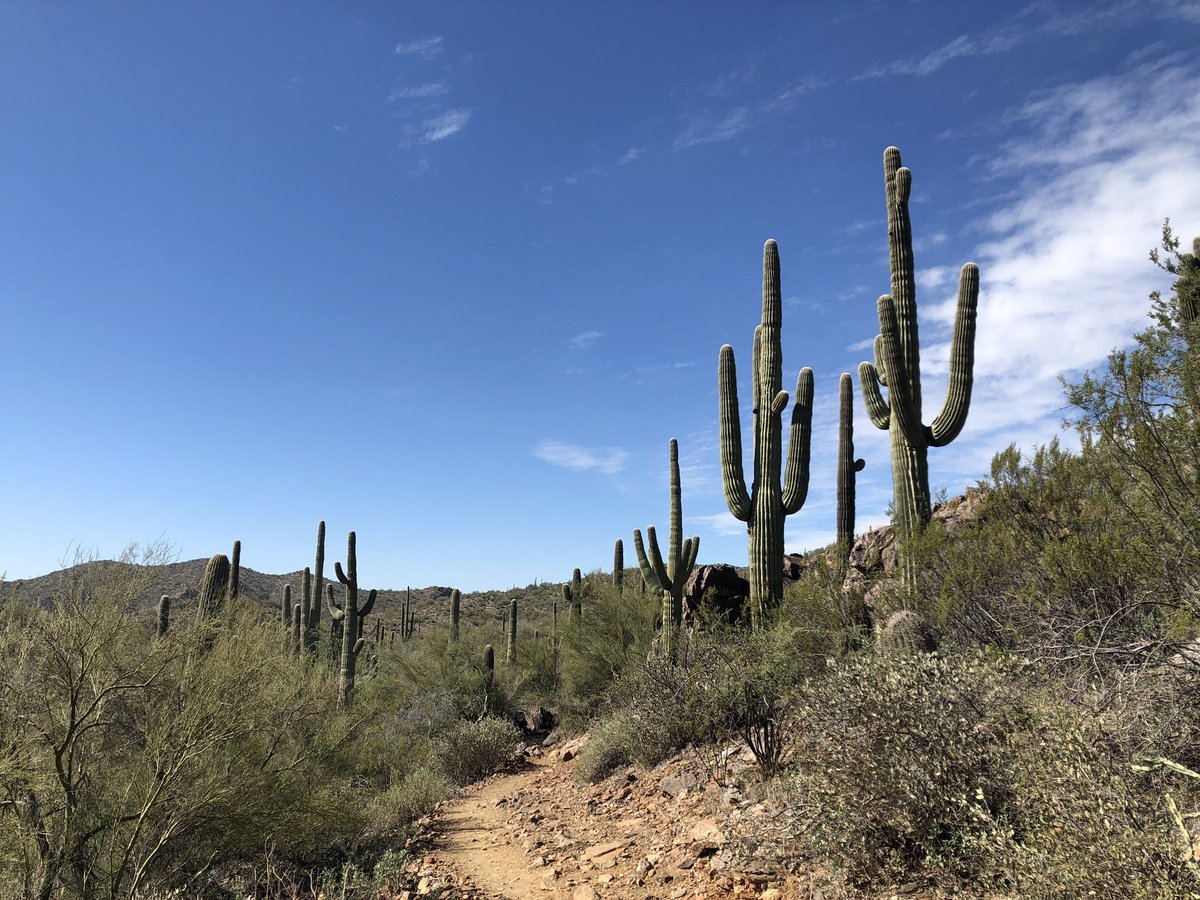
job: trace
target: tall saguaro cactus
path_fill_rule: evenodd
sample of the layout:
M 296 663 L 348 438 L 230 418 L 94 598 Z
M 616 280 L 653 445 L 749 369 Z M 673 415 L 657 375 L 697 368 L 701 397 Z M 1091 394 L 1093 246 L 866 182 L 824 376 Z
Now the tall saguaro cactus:
M 199 590 L 197 613 L 197 625 L 218 614 L 225 599 L 230 577 L 230 559 L 223 554 L 218 553 L 212 556 L 206 566 Z
M 340 609 L 330 600 L 329 610 L 332 618 L 341 620 L 342 632 L 341 659 L 339 673 L 339 702 L 343 707 L 348 706 L 354 688 L 356 660 L 365 643 L 360 634 L 362 620 L 372 611 L 376 598 L 376 591 L 372 588 L 364 605 L 358 605 L 358 585 L 355 531 L 348 534 L 347 560 L 345 570 L 340 563 L 335 562 L 335 574 L 347 590 L 344 606 Z
M 675 438 L 671 438 L 669 444 L 670 490 L 670 516 L 668 554 L 665 565 L 653 525 L 646 528 L 650 554 L 648 560 L 640 530 L 633 531 L 635 550 L 641 572 L 646 581 L 655 585 L 662 591 L 663 603 L 662 645 L 665 653 L 672 661 L 676 658 L 679 631 L 682 619 L 682 600 L 684 588 L 697 557 L 700 539 L 698 535 L 684 540 L 682 534 L 681 492 L 678 458 L 678 446 Z
M 864 459 L 854 457 L 853 429 L 853 382 L 850 373 L 842 373 L 839 383 L 839 435 L 837 481 L 837 556 L 840 573 L 844 574 L 848 568 L 850 554 L 855 532 L 856 473 L 863 470 L 865 463 Z
M 312 600 L 307 621 L 305 627 L 310 631 L 306 646 L 315 651 L 319 632 L 322 602 L 323 575 L 325 552 L 325 522 L 320 520 L 318 527 L 315 562 L 313 573 Z
M 789 402 L 789 394 L 782 389 L 782 307 L 778 250 L 775 240 L 766 241 L 763 253 L 762 318 L 754 334 L 752 368 L 754 431 L 753 481 L 748 491 L 743 471 L 741 431 L 734 352 L 728 343 L 720 349 L 719 366 L 720 447 L 724 493 L 730 513 L 747 524 L 749 539 L 750 599 L 752 620 L 757 628 L 763 626 L 767 612 L 783 599 L 784 518 L 802 509 L 808 492 L 813 388 L 813 371 L 806 367 L 800 370 L 790 422 L 786 470 L 783 470 L 782 415 Z
M 615 539 L 614 550 L 614 558 L 612 578 L 614 588 L 617 594 L 621 594 L 623 590 L 624 566 L 623 543 L 621 538 Z
M 568 606 L 568 613 L 569 621 L 577 625 L 582 624 L 582 604 L 583 594 L 581 569 L 574 568 L 570 585 L 564 584 L 562 591 L 563 597 Z
M 239 592 L 241 544 L 240 540 L 235 540 L 232 547 L 230 577 L 228 582 L 227 593 L 228 599 L 232 601 L 237 597 Z
M 945 447 L 957 437 L 966 422 L 972 387 L 979 271 L 975 263 L 967 262 L 960 271 L 955 321 L 951 344 L 947 393 L 941 410 L 930 426 L 923 424 L 920 359 L 914 261 L 909 206 L 912 178 L 910 170 L 901 165 L 900 150 L 891 146 L 884 151 L 884 165 L 891 291 L 877 299 L 880 332 L 874 343 L 874 365 L 865 361 L 859 365 L 859 378 L 866 408 L 873 425 L 890 434 L 893 475 L 895 521 L 902 562 L 902 576 L 907 580 L 913 574 L 905 560 L 904 546 L 930 522 L 931 510 L 927 458 L 928 447 Z M 882 398 L 881 386 L 888 387 L 888 399 Z

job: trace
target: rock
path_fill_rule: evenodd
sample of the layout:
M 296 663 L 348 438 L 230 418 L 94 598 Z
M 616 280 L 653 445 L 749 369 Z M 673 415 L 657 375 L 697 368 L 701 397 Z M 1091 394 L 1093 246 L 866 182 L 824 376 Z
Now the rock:
M 580 885 L 572 891 L 571 900 L 598 900 L 599 896 L 591 886 L 587 885 Z
M 759 900 L 783 900 L 784 895 L 778 888 L 769 888 L 761 893 L 759 896 Z
M 679 776 L 668 776 L 660 781 L 660 790 L 669 797 L 678 798 L 697 787 L 699 783 L 697 777 L 689 773 Z
M 898 652 L 933 652 L 938 649 L 939 639 L 936 627 L 920 614 L 910 610 L 900 610 L 892 615 L 876 636 L 877 645 L 880 651 L 887 653 Z
M 581 857 L 586 860 L 598 860 L 615 854 L 622 850 L 627 846 L 627 842 L 618 842 L 592 845 L 586 849 Z
M 739 574 L 734 566 L 726 564 L 699 565 L 694 568 L 685 586 L 684 599 L 689 615 L 694 615 L 703 605 L 720 616 L 723 620 L 734 623 L 741 620 L 743 606 L 749 594 L 749 582 Z
M 556 718 L 552 712 L 540 706 L 537 711 L 530 716 L 530 727 L 533 731 L 540 732 L 552 731 L 555 727 L 557 723 Z
M 783 565 L 783 576 L 786 581 L 796 581 L 800 579 L 809 566 L 809 560 L 802 554 L 788 554 L 784 556 Z
M 697 846 L 697 852 L 707 849 L 716 850 L 724 843 L 724 836 L 716 821 L 710 818 L 706 818 L 697 821 L 689 831 L 689 836 L 693 844 Z
M 852 546 L 850 556 L 850 567 L 863 575 L 889 574 L 894 571 L 896 566 L 894 529 L 889 525 L 869 531 L 857 537 Z

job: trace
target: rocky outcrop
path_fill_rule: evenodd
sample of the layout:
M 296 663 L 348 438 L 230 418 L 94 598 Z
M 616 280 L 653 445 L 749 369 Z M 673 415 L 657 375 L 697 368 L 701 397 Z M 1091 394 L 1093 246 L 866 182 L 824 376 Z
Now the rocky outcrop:
M 726 622 L 737 622 L 741 620 L 744 603 L 749 594 L 749 583 L 734 566 L 726 564 L 697 565 L 693 570 L 685 586 L 683 599 L 690 618 L 703 606 L 712 612 L 718 613 Z

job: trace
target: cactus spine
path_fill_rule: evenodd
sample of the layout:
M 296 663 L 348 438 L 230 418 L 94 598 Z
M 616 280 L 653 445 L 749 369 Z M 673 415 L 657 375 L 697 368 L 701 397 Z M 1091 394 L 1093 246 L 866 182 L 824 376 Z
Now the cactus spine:
M 802 509 L 808 492 L 813 388 L 813 371 L 806 367 L 799 372 L 791 416 L 786 469 L 782 474 L 782 414 L 790 398 L 782 388 L 782 361 L 781 338 L 782 308 L 778 249 L 775 240 L 767 240 L 763 253 L 762 319 L 754 334 L 752 361 L 753 378 L 754 454 L 752 487 L 747 491 L 742 462 L 742 445 L 734 351 L 728 343 L 721 348 L 719 359 L 720 448 L 724 494 L 731 514 L 747 524 L 749 536 L 749 569 L 751 616 L 755 627 L 763 626 L 768 612 L 783 599 L 784 518 Z
M 461 595 L 459 589 L 452 589 L 450 597 L 450 604 L 451 620 L 449 641 L 452 643 L 459 641 L 460 623 L 460 615 Z
M 855 534 L 856 473 L 863 470 L 865 463 L 864 459 L 854 457 L 853 429 L 853 382 L 849 373 L 842 373 L 839 383 L 839 436 L 837 482 L 837 558 L 840 573 L 844 574 L 848 569 L 850 553 Z
M 517 650 L 516 644 L 517 638 L 517 601 L 515 598 L 510 601 L 507 634 L 506 662 L 510 664 L 515 663 Z
M 972 386 L 979 271 L 975 264 L 968 262 L 961 268 L 946 397 L 941 410 L 931 425 L 923 425 L 919 342 L 910 210 L 911 171 L 901 165 L 900 150 L 889 146 L 884 154 L 891 293 L 880 297 L 877 304 L 880 332 L 874 343 L 874 365 L 865 361 L 859 365 L 860 383 L 869 417 L 877 428 L 889 431 L 892 456 L 895 520 L 903 579 L 910 582 L 914 575 L 903 548 L 930 521 L 931 505 L 928 479 L 927 448 L 947 446 L 959 434 L 967 418 Z M 888 397 L 885 402 L 879 387 L 888 387 Z
M 197 625 L 218 614 L 225 599 L 230 578 L 230 559 L 221 553 L 212 556 L 206 566 L 199 590 L 197 613 Z
M 622 540 L 618 538 L 615 542 L 614 549 L 614 558 L 612 579 L 615 590 L 619 596 L 623 591 L 624 561 Z
M 342 635 L 339 677 L 339 703 L 344 707 L 349 705 L 355 682 L 356 659 L 365 643 L 361 635 L 362 621 L 373 609 L 377 594 L 373 588 L 369 593 L 367 600 L 362 606 L 358 606 L 358 587 L 356 545 L 356 534 L 352 530 L 348 535 L 347 560 L 345 570 L 339 562 L 335 562 L 335 573 L 338 579 L 348 589 L 343 607 L 339 608 L 332 602 L 332 585 L 330 585 L 330 599 L 329 610 L 332 618 L 341 621 Z M 321 537 L 324 531 L 322 522 Z
M 156 612 L 156 636 L 160 639 L 164 638 L 168 631 L 169 627 L 169 618 L 171 602 L 169 595 L 161 595 Z
M 646 582 L 655 584 L 662 592 L 663 603 L 662 645 L 666 655 L 672 660 L 676 659 L 678 638 L 682 620 L 682 600 L 684 588 L 696 560 L 700 540 L 698 535 L 683 540 L 682 533 L 681 491 L 676 438 L 671 438 L 669 444 L 670 494 L 670 515 L 668 557 L 665 566 L 653 525 L 647 528 L 650 556 L 648 560 L 641 533 L 637 528 L 633 533 L 635 550 L 642 575 Z

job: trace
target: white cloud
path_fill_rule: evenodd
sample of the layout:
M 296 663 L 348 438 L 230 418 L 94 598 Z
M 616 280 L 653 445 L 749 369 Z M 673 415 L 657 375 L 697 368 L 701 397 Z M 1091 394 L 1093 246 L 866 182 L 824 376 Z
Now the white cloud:
M 593 330 L 580 333 L 572 337 L 569 343 L 577 349 L 585 349 L 600 338 L 604 336 L 603 332 Z
M 617 165 L 625 165 L 638 159 L 643 155 L 645 148 L 637 147 L 631 147 L 626 152 L 617 162 Z
M 866 338 L 846 346 L 846 351 L 853 352 L 865 350 L 873 348 L 874 340 L 873 338 Z
M 961 35 L 920 57 L 896 60 L 892 62 L 870 67 L 852 80 L 861 80 L 896 75 L 923 77 L 936 73 L 953 60 L 968 56 L 975 57 L 990 55 L 1011 49 L 1020 43 L 1023 36 L 1015 28 L 992 28 L 977 36 Z
M 749 129 L 754 122 L 750 109 L 743 106 L 721 113 L 716 116 L 703 115 L 693 120 L 675 140 L 675 147 L 679 149 L 693 146 L 699 144 L 717 142 L 728 140 Z
M 1004 186 L 1005 198 L 982 222 L 984 236 L 977 249 L 981 280 L 973 397 L 966 431 L 951 447 L 937 452 L 938 468 L 964 474 L 985 472 L 990 454 L 1012 441 L 1046 441 L 1056 430 L 1066 411 L 1059 379 L 1101 364 L 1111 349 L 1128 343 L 1133 332 L 1147 324 L 1148 292 L 1170 284 L 1146 259 L 1167 216 L 1186 237 L 1200 232 L 1200 142 L 1200 72 L 1193 66 L 1161 64 L 1060 87 L 1034 96 L 1009 116 L 1008 131 L 1026 134 L 1001 146 L 990 163 L 993 183 Z M 956 279 L 936 270 L 923 281 L 936 285 L 922 301 L 922 369 L 927 420 L 941 407 L 955 304 Z
M 547 440 L 537 445 L 532 452 L 535 457 L 549 463 L 575 471 L 595 470 L 608 475 L 613 475 L 622 471 L 629 456 L 628 452 L 619 448 L 592 449 L 559 441 Z
M 781 113 L 791 110 L 800 98 L 830 84 L 829 80 L 807 75 L 755 102 L 723 110 L 706 109 L 684 117 L 687 123 L 684 129 L 675 139 L 674 148 L 678 150 L 702 144 L 729 140 Z
M 448 86 L 443 82 L 433 82 L 419 85 L 399 86 L 392 89 L 386 98 L 387 102 L 392 102 L 405 99 L 420 99 L 440 96 L 448 92 Z
M 396 55 L 406 56 L 415 55 L 427 60 L 431 60 L 441 53 L 444 49 L 442 36 L 433 36 L 397 43 L 394 49 Z
M 746 524 L 737 519 L 729 511 L 707 515 L 690 515 L 686 517 L 685 527 L 695 531 L 697 522 L 702 528 L 698 529 L 703 537 L 703 531 L 707 530 L 721 536 L 733 536 L 746 534 Z
M 469 121 L 473 111 L 469 109 L 451 109 L 424 121 L 407 129 L 410 139 L 421 144 L 427 144 L 437 142 L 452 136 L 463 130 Z

